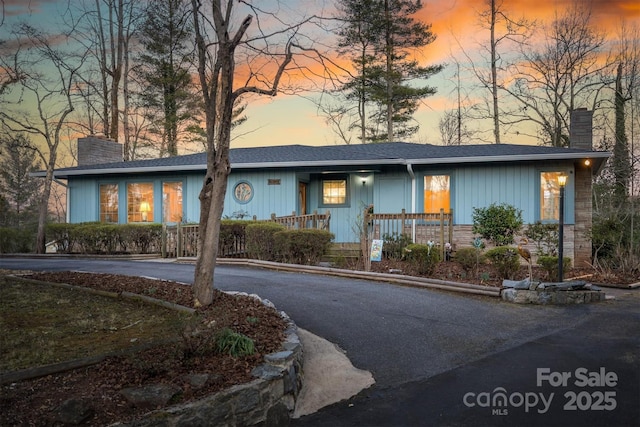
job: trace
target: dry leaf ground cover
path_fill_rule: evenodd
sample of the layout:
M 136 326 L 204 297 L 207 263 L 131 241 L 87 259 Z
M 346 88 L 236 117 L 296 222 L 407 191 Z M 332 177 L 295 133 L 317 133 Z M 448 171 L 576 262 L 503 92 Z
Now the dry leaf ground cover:
M 91 408 L 91 417 L 82 424 L 99 426 L 132 420 L 145 414 L 150 409 L 136 407 L 127 401 L 120 392 L 123 388 L 157 384 L 170 384 L 182 390 L 169 404 L 187 402 L 252 379 L 251 370 L 262 362 L 263 356 L 280 348 L 286 324 L 278 313 L 254 298 L 216 292 L 214 304 L 208 308 L 198 310 L 192 316 L 144 302 L 110 297 L 38 283 L 27 283 L 0 276 L 0 311 L 0 374 L 55 363 L 107 353 L 120 352 L 93 365 L 26 380 L 2 383 L 0 393 L 0 425 L 59 425 L 59 408 L 68 400 L 82 401 Z M 192 304 L 191 286 L 177 283 L 130 276 L 68 272 L 32 273 L 27 276 L 38 281 L 65 283 L 118 294 L 130 292 L 185 306 Z M 226 328 L 248 336 L 255 344 L 255 354 L 239 357 L 218 351 L 215 345 L 217 333 Z M 189 379 L 193 374 L 206 377 L 207 381 L 194 388 Z

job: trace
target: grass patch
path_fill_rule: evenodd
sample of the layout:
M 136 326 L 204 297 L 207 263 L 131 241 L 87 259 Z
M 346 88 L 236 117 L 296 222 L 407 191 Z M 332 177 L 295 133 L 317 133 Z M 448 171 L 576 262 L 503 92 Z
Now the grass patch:
M 192 315 L 185 314 L 139 301 L 104 296 L 43 284 L 27 283 L 7 278 L 0 283 L 0 372 L 8 372 L 115 352 L 142 345 L 147 345 L 157 341 L 178 338 Z

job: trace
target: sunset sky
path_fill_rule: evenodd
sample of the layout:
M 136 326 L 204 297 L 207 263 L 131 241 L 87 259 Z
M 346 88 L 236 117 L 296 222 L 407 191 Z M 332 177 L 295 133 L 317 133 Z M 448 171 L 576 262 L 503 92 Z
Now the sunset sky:
M 248 120 L 238 132 L 243 134 L 232 141 L 232 147 L 290 144 L 325 145 L 338 143 L 338 140 L 318 114 L 314 105 L 302 96 L 280 95 L 272 99 L 264 98 L 252 102 L 247 109 Z M 458 40 L 467 52 L 474 55 L 483 39 L 488 41 L 488 33 L 480 28 L 478 22 L 478 11 L 485 3 L 481 0 L 423 0 L 423 8 L 417 17 L 430 24 L 438 39 L 417 55 L 423 65 L 443 63 L 452 63 L 452 58 L 463 60 L 458 44 Z M 428 98 L 415 116 L 420 125 L 420 131 L 410 142 L 440 144 L 440 136 L 437 126 L 443 111 L 455 107 L 455 69 L 451 64 L 439 75 L 429 80 L 428 84 L 437 88 L 438 92 L 435 96 Z M 59 16 L 66 4 L 66 0 L 4 0 L 5 23 L 0 27 L 0 39 L 5 38 L 12 22 L 22 19 L 36 26 L 44 26 L 55 21 L 51 17 Z M 583 4 L 592 3 L 593 19 L 599 29 L 604 31 L 609 39 L 615 38 L 623 21 L 627 26 L 640 25 L 640 0 L 594 0 Z M 508 12 L 514 20 L 521 17 L 548 23 L 568 6 L 570 0 L 503 0 Z M 324 4 L 329 8 L 333 2 L 326 0 L 296 0 L 293 5 Z M 535 143 L 529 140 L 517 140 L 508 136 L 502 142 Z

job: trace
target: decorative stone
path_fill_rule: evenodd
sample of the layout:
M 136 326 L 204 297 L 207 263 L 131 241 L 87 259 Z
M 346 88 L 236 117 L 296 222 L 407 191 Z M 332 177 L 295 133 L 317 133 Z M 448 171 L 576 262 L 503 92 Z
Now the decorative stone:
M 517 294 L 516 290 L 511 288 L 507 288 L 502 290 L 502 299 L 509 302 L 515 302 L 515 298 Z
M 283 375 L 283 369 L 279 367 L 266 364 L 258 366 L 252 370 L 252 376 L 263 379 L 268 380 L 279 378 Z
M 164 406 L 177 394 L 182 391 L 181 388 L 171 384 L 153 384 L 145 386 L 122 389 L 120 393 L 124 396 L 127 401 L 137 407 L 148 409 L 152 409 Z
M 528 279 L 526 279 L 519 281 L 508 280 L 504 279 L 502 285 L 503 287 L 517 289 L 529 289 L 530 284 Z
M 292 360 L 293 356 L 293 351 L 281 351 L 276 353 L 267 354 L 264 358 L 267 363 L 278 366 L 283 366 Z
M 75 398 L 71 398 L 62 403 L 55 411 L 55 420 L 64 425 L 79 425 L 83 423 L 93 416 L 94 410 L 87 401 Z
M 251 411 L 258 407 L 260 403 L 260 395 L 259 391 L 254 388 L 251 388 L 246 390 L 242 393 L 238 395 L 235 408 L 237 413 L 246 413 Z
M 188 381 L 188 382 L 192 388 L 197 389 L 199 389 L 205 386 L 206 384 L 210 379 L 215 379 L 215 377 L 211 378 L 211 375 L 207 374 L 190 374 L 186 377 Z

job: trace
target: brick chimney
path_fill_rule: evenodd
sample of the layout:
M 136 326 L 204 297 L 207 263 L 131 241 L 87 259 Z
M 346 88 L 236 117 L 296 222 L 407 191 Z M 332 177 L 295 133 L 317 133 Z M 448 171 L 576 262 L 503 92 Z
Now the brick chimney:
M 101 136 L 90 135 L 83 138 L 78 138 L 78 166 L 117 162 L 123 161 L 123 148 L 121 144 L 117 142 Z
M 590 111 L 585 108 L 580 108 L 571 111 L 570 118 L 570 148 L 582 149 L 587 150 L 592 150 L 593 146 L 592 142 L 593 138 L 593 128 L 592 124 L 593 120 L 593 111 Z

